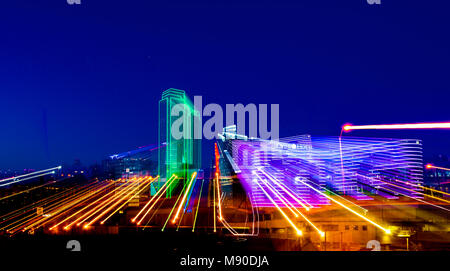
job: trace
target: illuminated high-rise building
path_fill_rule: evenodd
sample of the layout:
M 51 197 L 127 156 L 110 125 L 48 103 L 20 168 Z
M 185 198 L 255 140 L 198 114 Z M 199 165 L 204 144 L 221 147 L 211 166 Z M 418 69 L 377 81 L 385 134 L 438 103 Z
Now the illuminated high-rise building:
M 192 103 L 186 95 L 185 91 L 171 88 L 163 92 L 161 100 L 159 102 L 159 119 L 158 142 L 160 146 L 158 156 L 158 173 L 160 177 L 159 185 L 161 185 L 171 178 L 174 174 L 178 177 L 177 180 L 172 182 L 167 191 L 169 197 L 180 180 L 188 180 L 191 173 L 201 168 L 201 139 L 194 139 L 194 131 L 195 119 L 200 117 Z M 175 136 L 172 132 L 173 127 L 183 132 L 181 138 Z

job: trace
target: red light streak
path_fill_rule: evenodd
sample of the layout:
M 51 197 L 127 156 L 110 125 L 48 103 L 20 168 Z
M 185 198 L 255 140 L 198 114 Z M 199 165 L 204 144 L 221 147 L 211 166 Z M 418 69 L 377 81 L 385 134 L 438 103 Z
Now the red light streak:
M 426 167 L 428 169 L 438 169 L 448 171 L 450 171 L 450 168 L 447 168 L 434 166 L 431 164 L 427 164 Z
M 353 125 L 347 124 L 342 127 L 342 130 L 348 132 L 352 130 L 368 130 L 391 129 L 450 129 L 450 122 L 445 122 L 443 123 L 423 123 L 401 124 L 394 124 L 372 125 Z

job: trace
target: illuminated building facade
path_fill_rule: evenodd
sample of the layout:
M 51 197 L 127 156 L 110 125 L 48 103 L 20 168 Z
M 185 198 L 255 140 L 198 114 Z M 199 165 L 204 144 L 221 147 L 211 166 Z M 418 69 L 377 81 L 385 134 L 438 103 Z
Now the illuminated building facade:
M 224 169 L 234 171 L 237 175 L 246 190 L 252 193 L 254 204 L 261 207 L 273 207 L 275 203 L 281 206 L 287 202 L 293 206 L 301 207 L 303 202 L 306 206 L 313 207 L 330 204 L 327 194 L 348 196 L 356 200 L 373 200 L 372 194 L 388 199 L 396 199 L 400 196 L 417 199 L 423 198 L 422 188 L 423 178 L 422 144 L 420 140 L 363 138 L 349 137 L 333 137 L 313 138 L 308 135 L 304 135 L 280 139 L 280 141 L 272 141 L 256 139 L 240 139 L 223 133 L 219 145 L 226 151 L 222 152 L 228 163 Z M 274 202 L 270 201 L 264 190 L 270 191 L 269 196 L 272 195 Z M 302 199 L 297 202 L 294 198 Z M 265 184 L 262 189 L 261 183 Z
M 158 184 L 159 186 L 163 184 L 174 174 L 178 177 L 176 181 L 172 182 L 167 190 L 167 196 L 171 196 L 173 191 L 179 180 L 188 181 L 191 173 L 201 168 L 201 139 L 194 139 L 194 130 L 195 118 L 198 118 L 199 116 L 192 103 L 186 95 L 185 91 L 171 88 L 163 92 L 161 100 L 159 102 L 159 118 L 158 141 L 160 148 L 158 152 L 158 175 L 160 176 Z M 179 122 L 181 120 L 184 122 L 181 126 L 183 134 L 182 138 L 175 138 L 172 133 L 172 128 L 175 122 Z M 173 113 L 176 106 L 183 108 L 181 114 Z

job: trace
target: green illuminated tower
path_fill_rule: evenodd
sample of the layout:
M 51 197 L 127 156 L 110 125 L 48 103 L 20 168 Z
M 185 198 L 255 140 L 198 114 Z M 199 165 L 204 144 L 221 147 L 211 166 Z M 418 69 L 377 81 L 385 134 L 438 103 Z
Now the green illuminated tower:
M 166 90 L 162 93 L 162 97 L 159 103 L 159 119 L 158 142 L 160 147 L 158 154 L 158 173 L 160 177 L 159 187 L 175 173 L 179 178 L 171 183 L 167 191 L 167 195 L 169 198 L 180 181 L 186 182 L 189 178 L 191 173 L 201 168 L 201 139 L 194 139 L 194 128 L 195 118 L 200 118 L 198 113 L 184 91 L 171 88 Z M 172 133 L 172 127 L 174 124 L 178 125 L 182 119 L 182 126 L 183 136 L 177 139 Z M 181 114 L 178 110 L 174 110 L 180 114 L 171 115 L 175 106 L 184 110 Z

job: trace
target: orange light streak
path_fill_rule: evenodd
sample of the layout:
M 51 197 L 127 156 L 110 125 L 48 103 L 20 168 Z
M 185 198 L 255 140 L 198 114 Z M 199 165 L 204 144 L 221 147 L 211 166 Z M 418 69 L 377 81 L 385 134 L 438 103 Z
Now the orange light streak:
M 398 182 L 408 185 L 417 187 L 431 191 L 438 193 L 444 194 L 450 196 L 450 194 L 442 191 L 430 188 L 423 186 L 413 183 L 397 180 L 394 181 Z
M 277 191 L 275 189 L 268 181 L 264 180 L 261 178 L 256 174 L 256 175 L 260 180 L 264 182 L 264 183 L 272 192 L 273 193 L 288 207 L 291 212 L 293 212 L 296 217 L 298 217 L 297 213 L 301 215 L 322 237 L 324 236 L 324 232 L 323 232 L 314 225 L 308 218 L 282 195 Z M 291 207 L 287 206 L 290 205 Z M 293 211 L 295 210 L 296 212 Z
M 253 180 L 257 182 L 255 182 L 260 188 L 267 197 L 278 210 L 284 217 L 288 222 L 295 230 L 297 234 L 298 235 L 302 235 L 302 231 L 299 229 L 297 227 L 292 221 L 286 214 L 278 205 L 273 199 L 263 188 L 256 180 Z
M 53 184 L 59 181 L 62 181 L 60 180 L 56 181 L 51 181 L 48 183 L 34 187 L 9 195 L 2 198 L 0 198 L 0 202 L 2 200 L 16 196 L 20 194 L 26 193 L 31 191 L 48 185 Z
M 32 210 L 37 206 L 44 206 L 50 203 L 58 200 L 65 197 L 68 192 L 69 191 L 62 191 L 58 193 L 50 196 L 28 205 L 21 208 L 13 211 L 4 215 L 0 216 L 0 218 L 3 218 L 1 222 L 0 223 L 1 224 L 5 222 Z M 71 191 L 75 191 L 79 190 L 80 191 L 84 188 L 75 188 L 68 190 Z M 91 185 L 95 185 L 93 184 L 88 184 Z M 9 217 L 6 219 L 4 218 Z
M 450 203 L 450 201 L 442 199 L 442 198 L 437 197 L 430 195 L 428 195 L 424 193 L 410 189 L 387 182 L 383 181 L 379 179 L 375 179 L 377 180 L 392 186 L 409 191 L 411 192 L 420 194 L 424 196 L 432 198 L 438 200 L 448 203 Z
M 177 177 L 174 173 L 160 188 L 157 192 L 147 203 L 138 213 L 138 214 L 130 221 L 134 223 L 142 212 L 146 209 L 149 204 L 160 194 L 165 192 L 168 189 L 164 188 L 169 185 L 175 179 L 173 178 L 177 178 Z M 150 208 L 151 210 L 151 207 Z
M 295 177 L 295 180 L 299 181 L 306 185 L 318 193 L 321 194 L 332 201 L 343 207 L 349 211 L 360 217 L 377 227 L 381 229 L 387 234 L 391 234 L 391 232 L 390 230 L 385 228 L 357 212 L 345 205 L 338 201 L 327 195 L 321 191 L 308 184 L 300 179 L 300 177 Z
M 143 179 L 146 181 L 144 181 L 136 187 L 131 189 L 127 194 L 123 196 L 113 204 L 110 206 L 96 217 L 85 225 L 84 228 L 87 228 L 98 220 L 102 217 L 112 209 L 118 205 L 124 200 L 130 197 L 130 195 L 134 193 L 137 190 L 151 182 L 149 179 Z
M 101 224 L 105 224 L 103 223 L 108 220 L 111 217 L 124 206 L 133 199 L 136 195 L 141 193 L 146 187 L 147 185 L 152 183 L 153 182 L 160 177 L 158 176 L 156 177 L 148 183 L 143 185 L 143 188 L 141 189 L 132 196 L 122 204 L 114 211 L 107 217 L 99 223 Z
M 167 190 L 169 187 L 170 186 L 166 186 L 164 189 L 159 195 L 153 203 L 147 210 L 143 216 L 137 223 L 137 225 L 140 225 L 142 221 L 148 214 L 156 204 L 162 196 Z M 155 196 L 156 198 L 156 195 Z
M 49 230 L 53 230 L 66 221 L 70 219 L 88 208 L 99 201 L 106 197 L 115 192 L 115 190 L 112 190 L 96 200 L 92 202 L 76 212 L 69 216 L 64 219 L 50 228 L 49 229 Z M 101 192 L 108 188 L 112 185 L 115 185 L 115 182 L 111 182 L 111 183 L 101 189 L 102 190 L 97 192 Z M 65 230 L 69 230 L 70 228 L 70 226 L 65 226 L 64 228 Z
M 186 199 L 188 192 L 189 194 L 190 188 L 194 180 L 197 175 L 197 172 L 193 172 L 190 182 L 184 194 L 181 202 L 180 203 L 176 213 L 172 221 L 172 223 L 176 223 L 175 222 L 179 215 L 181 209 Z
M 130 181 L 131 183 L 132 185 L 131 185 L 119 192 L 111 198 L 104 201 L 75 220 L 68 225 L 66 225 L 70 228 L 73 224 L 78 223 L 75 225 L 79 226 L 84 222 L 95 214 L 103 209 L 111 203 L 120 197 L 124 194 L 129 190 L 133 188 L 131 187 L 137 182 L 135 178 L 134 178 Z M 114 192 L 117 192 L 117 189 L 115 189 Z
M 47 202 L 41 205 L 46 207 L 45 208 L 48 213 L 51 213 L 66 202 L 77 198 L 80 194 L 71 195 L 67 197 L 67 191 L 62 191 L 62 192 L 47 198 L 40 203 Z M 32 212 L 27 216 L 4 227 L 2 229 L 8 228 L 12 225 L 19 223 L 19 224 L 9 229 L 11 231 L 19 227 L 28 223 L 29 225 L 33 221 L 39 220 L 40 216 L 38 217 L 32 204 L 29 210 L 24 212 Z M 97 184 L 89 184 L 84 187 L 80 188 L 77 192 L 82 194 L 80 195 L 84 195 L 89 193 L 89 189 L 100 186 L 102 184 Z M 11 219 L 22 214 L 17 214 L 17 215 L 9 219 Z M 44 206 L 49 203 L 54 202 L 50 205 Z
M 63 203 L 49 212 L 51 216 L 45 217 L 27 226 L 23 229 L 24 231 L 35 226 L 37 226 L 36 228 L 43 226 L 52 220 L 56 219 L 60 213 L 64 211 L 69 209 L 79 203 L 94 195 L 98 192 L 98 190 L 96 191 L 88 191 L 80 195 L 76 195 L 70 199 L 68 203 Z M 43 221 L 48 220 L 45 222 Z

